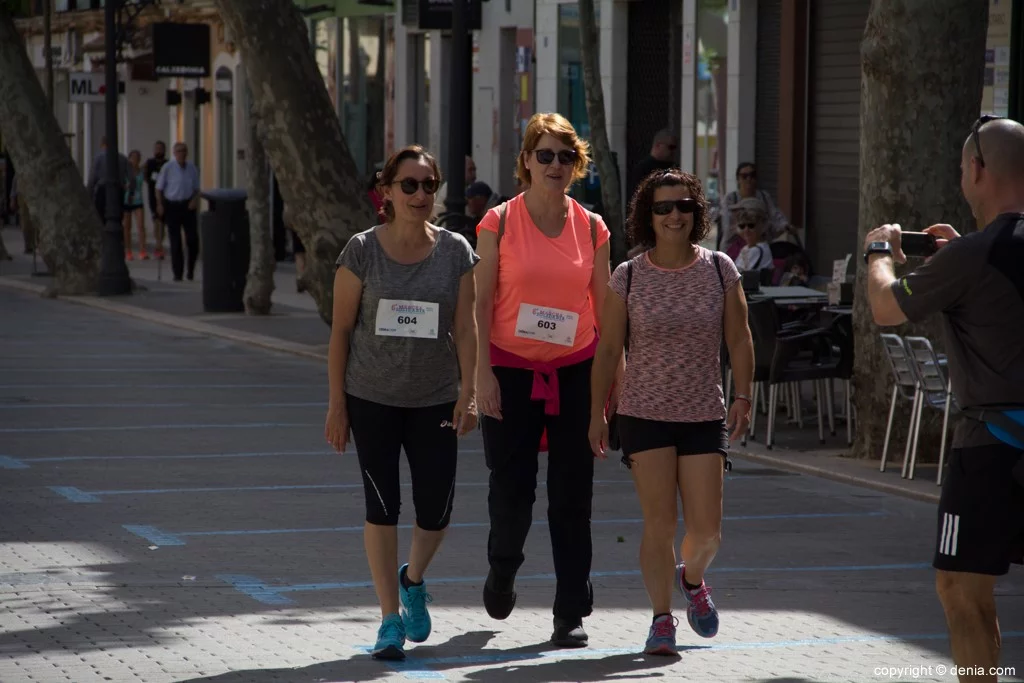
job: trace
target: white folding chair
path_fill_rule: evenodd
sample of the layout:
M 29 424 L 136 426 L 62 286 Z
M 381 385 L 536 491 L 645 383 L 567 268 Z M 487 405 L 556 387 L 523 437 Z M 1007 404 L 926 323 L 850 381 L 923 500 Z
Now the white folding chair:
M 903 339 L 899 336 L 894 334 L 881 334 L 880 338 L 894 378 L 894 384 L 891 394 L 890 406 L 880 466 L 880 472 L 885 472 L 897 397 L 901 397 L 912 404 L 912 416 L 916 414 L 917 398 L 917 378 L 912 360 Z M 903 473 L 905 477 L 906 464 L 909 457 L 913 432 L 913 419 L 912 419 L 905 452 Z
M 912 422 L 913 446 L 909 468 L 909 479 L 914 479 L 918 439 L 922 412 L 925 405 L 937 409 L 942 409 L 944 414 L 938 467 L 937 484 L 941 485 L 947 437 L 947 433 L 952 396 L 950 382 L 946 371 L 944 359 L 937 355 L 928 339 L 920 336 L 910 336 L 903 339 L 913 363 L 918 382 L 917 410 Z

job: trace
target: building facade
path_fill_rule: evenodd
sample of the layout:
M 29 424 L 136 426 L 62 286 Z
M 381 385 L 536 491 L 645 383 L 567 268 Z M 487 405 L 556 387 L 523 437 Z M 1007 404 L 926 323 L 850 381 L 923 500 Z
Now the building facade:
M 632 170 L 648 153 L 654 134 L 667 127 L 678 134 L 677 164 L 701 177 L 712 200 L 735 189 L 735 168 L 743 161 L 757 162 L 759 186 L 771 194 L 802 235 L 818 272 L 828 272 L 832 261 L 856 250 L 859 193 L 860 45 L 871 0 L 595 0 L 599 58 L 609 140 L 619 171 L 622 199 Z M 414 0 L 296 0 L 306 17 L 315 56 L 358 169 L 369 177 L 395 149 L 411 143 L 423 144 L 448 165 L 452 32 L 432 13 L 445 2 Z M 474 0 L 478 11 L 469 44 L 471 59 L 462 77 L 471 83 L 467 112 L 469 147 L 479 177 L 501 196 L 515 193 L 514 168 L 526 121 L 536 111 L 555 111 L 565 115 L 585 138 L 590 136 L 580 54 L 578 5 L 575 0 Z M 210 25 L 210 74 L 200 79 L 157 78 L 147 66 L 152 50 L 143 30 L 127 50 L 128 60 L 121 68 L 126 88 L 119 104 L 119 147 L 124 151 L 138 149 L 147 157 L 155 140 L 188 142 L 206 188 L 246 186 L 247 91 L 237 50 L 209 0 L 191 0 L 145 13 L 139 20 L 197 22 Z M 55 112 L 84 175 L 104 133 L 104 103 L 72 101 L 70 83 L 76 74 L 103 71 L 102 0 L 54 0 L 53 34 Z M 989 30 L 982 111 L 1020 119 L 1024 108 L 1024 0 L 982 0 L 989 3 Z M 24 0 L 26 18 L 19 21 L 30 55 L 42 79 L 44 64 L 40 2 Z M 594 167 L 576 193 L 587 201 L 599 200 L 600 179 Z
M 143 161 L 152 155 L 155 142 L 164 141 L 169 149 L 176 141 L 188 144 L 191 159 L 199 168 L 203 188 L 244 187 L 247 179 L 245 162 L 247 121 L 246 90 L 238 51 L 210 1 L 195 0 L 146 10 L 136 19 L 136 29 L 124 49 L 125 61 L 117 66 L 123 90 L 118 103 L 118 150 L 125 154 L 138 149 Z M 105 133 L 106 106 L 99 89 L 103 84 L 105 46 L 102 0 L 55 0 L 51 32 L 51 47 L 54 76 L 54 115 L 62 130 L 85 183 Z M 154 69 L 151 25 L 157 22 L 200 24 L 208 27 L 210 63 L 208 75 L 200 78 L 158 77 Z M 46 81 L 42 11 L 40 2 L 28 3 L 18 21 L 29 56 L 42 83 Z
M 514 168 L 526 122 L 534 112 L 539 95 L 535 95 L 535 21 L 534 2 L 479 1 L 479 24 L 471 33 L 469 46 L 471 58 L 463 77 L 471 83 L 467 115 L 469 140 L 468 154 L 474 159 L 478 179 L 489 184 L 494 192 L 508 196 L 515 192 Z M 421 3 L 411 0 L 401 0 L 395 20 L 393 78 L 392 82 L 393 112 L 388 118 L 387 148 L 393 150 L 408 144 L 423 144 L 436 155 L 443 167 L 448 164 L 449 134 L 449 85 L 451 81 L 451 33 L 419 13 Z
M 759 187 L 773 196 L 801 235 L 817 272 L 831 272 L 831 263 L 856 250 L 859 211 L 861 44 L 871 0 L 642 0 L 597 0 L 600 61 L 610 142 L 624 182 L 632 168 L 647 155 L 654 133 L 666 127 L 679 133 L 678 165 L 701 178 L 712 200 L 736 188 L 735 168 L 744 160 L 757 163 Z M 537 0 L 537 110 L 555 110 L 567 116 L 585 136 L 588 132 L 579 67 L 577 3 L 573 0 Z M 989 3 L 989 28 L 982 113 L 1022 118 L 1024 0 L 983 0 Z
M 758 5 L 757 50 L 760 72 L 756 79 L 755 152 L 760 186 L 776 196 L 781 209 L 802 232 L 808 253 L 818 273 L 831 273 L 831 262 L 857 252 L 860 168 L 861 42 L 871 4 L 870 0 L 832 0 L 823 3 L 806 0 L 762 0 Z M 985 85 L 979 111 L 1021 120 L 1020 96 L 1024 73 L 1021 57 L 1023 0 L 983 0 L 989 3 L 989 28 L 985 59 Z

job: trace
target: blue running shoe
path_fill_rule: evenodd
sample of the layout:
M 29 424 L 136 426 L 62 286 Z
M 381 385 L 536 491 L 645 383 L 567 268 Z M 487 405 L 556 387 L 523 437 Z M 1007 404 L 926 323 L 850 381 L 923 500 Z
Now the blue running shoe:
M 431 632 L 432 624 L 426 605 L 432 601 L 432 596 L 426 592 L 425 582 L 405 588 L 402 581 L 408 567 L 408 563 L 399 568 L 399 589 L 401 602 L 403 607 L 401 615 L 405 630 L 410 641 L 417 643 L 422 643 L 428 638 Z
M 676 647 L 676 627 L 678 620 L 670 614 L 663 614 L 653 620 L 643 653 L 648 655 L 679 656 Z
M 717 634 L 719 626 L 719 617 L 715 606 L 710 597 L 711 590 L 703 581 L 698 589 L 692 591 L 688 590 L 684 584 L 685 565 L 681 563 L 676 566 L 676 581 L 677 587 L 688 603 L 687 614 L 688 622 L 695 633 L 704 638 L 712 638 Z
M 399 614 L 391 614 L 384 618 L 378 632 L 377 641 L 371 653 L 374 659 L 387 660 L 405 660 L 404 646 L 406 638 L 406 631 Z

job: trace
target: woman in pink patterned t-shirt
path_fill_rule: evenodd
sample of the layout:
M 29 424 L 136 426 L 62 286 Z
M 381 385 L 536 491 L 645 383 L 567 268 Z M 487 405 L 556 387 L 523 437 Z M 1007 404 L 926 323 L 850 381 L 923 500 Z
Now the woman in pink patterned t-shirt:
M 616 416 L 624 461 L 632 471 L 645 522 L 640 554 L 642 572 L 655 615 L 644 651 L 649 654 L 675 655 L 675 621 L 670 611 L 673 582 L 686 599 L 689 625 L 701 637 L 713 637 L 718 631 L 718 615 L 703 576 L 717 552 L 721 536 L 723 471 L 730 441 L 740 437 L 748 426 L 754 357 L 745 301 L 738 271 L 729 256 L 698 246 L 709 232 L 708 206 L 699 181 L 691 174 L 671 169 L 652 172 L 634 194 L 628 224 L 631 240 L 647 249 L 614 271 L 605 303 L 600 341 L 592 372 L 591 446 L 601 456 L 608 442 L 608 422 L 602 397 L 608 396 L 628 332 L 629 354 Z M 721 383 L 721 346 L 723 337 L 728 348 L 737 389 L 736 400 L 727 413 Z M 681 494 L 686 532 L 680 551 L 682 563 L 675 564 L 674 541 L 677 523 L 676 496 Z

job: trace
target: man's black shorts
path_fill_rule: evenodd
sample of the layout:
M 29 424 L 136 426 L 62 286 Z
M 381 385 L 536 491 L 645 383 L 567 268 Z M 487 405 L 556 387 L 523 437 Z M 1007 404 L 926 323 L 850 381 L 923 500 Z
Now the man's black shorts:
M 933 565 L 937 569 L 999 576 L 1007 574 L 1011 563 L 1024 564 L 1024 486 L 1013 474 L 1024 453 L 1007 445 L 990 445 L 953 450 L 943 485 L 938 511 L 937 545 Z

